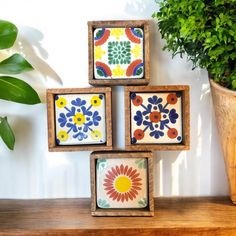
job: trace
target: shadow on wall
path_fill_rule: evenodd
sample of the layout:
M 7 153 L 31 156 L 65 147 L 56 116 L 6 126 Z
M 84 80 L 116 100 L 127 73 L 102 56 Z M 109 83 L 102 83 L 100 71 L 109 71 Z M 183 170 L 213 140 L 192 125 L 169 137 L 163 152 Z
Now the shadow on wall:
M 31 27 L 24 26 L 20 28 L 20 33 L 18 34 L 18 38 L 13 48 L 14 51 L 18 52 L 24 56 L 33 66 L 35 70 L 33 72 L 29 72 L 25 73 L 26 77 L 25 78 L 32 77 L 28 81 L 38 92 L 43 101 L 45 101 L 45 92 L 46 86 L 45 82 L 46 82 L 50 79 L 59 84 L 62 85 L 62 81 L 58 74 L 44 61 L 48 58 L 48 52 L 42 47 L 41 42 L 44 36 L 39 30 Z M 38 77 L 42 77 L 46 81 L 41 81 Z
M 150 85 L 177 84 L 186 84 L 190 85 L 190 124 L 191 136 L 190 134 L 191 144 L 190 151 L 185 151 L 181 152 L 175 151 L 169 151 L 155 152 L 154 174 L 155 182 L 155 196 L 162 196 L 181 195 L 185 196 L 198 195 L 208 195 L 215 194 L 210 186 L 214 185 L 214 189 L 217 189 L 217 194 L 223 194 L 228 191 L 225 188 L 225 175 L 223 167 L 220 176 L 217 176 L 216 180 L 212 181 L 212 178 L 216 175 L 214 170 L 212 170 L 211 165 L 216 165 L 219 171 L 219 164 L 220 154 L 212 159 L 212 155 L 216 154 L 214 146 L 219 146 L 218 141 L 212 134 L 215 129 L 214 115 L 212 111 L 212 107 L 209 84 L 207 74 L 205 70 L 197 69 L 192 72 L 192 63 L 186 61 L 177 57 L 173 60 L 169 52 L 163 52 L 164 41 L 161 38 L 157 25 L 153 22 L 151 26 L 151 81 Z M 125 7 L 125 12 L 133 19 L 144 19 L 151 18 L 152 13 L 158 10 L 158 4 L 153 0 L 130 0 Z

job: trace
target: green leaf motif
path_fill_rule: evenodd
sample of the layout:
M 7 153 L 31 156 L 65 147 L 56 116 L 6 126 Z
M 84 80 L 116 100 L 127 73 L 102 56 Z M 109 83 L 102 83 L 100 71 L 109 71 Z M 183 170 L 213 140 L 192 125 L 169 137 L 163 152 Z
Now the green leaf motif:
M 138 205 L 143 208 L 147 207 L 147 199 L 145 198 L 143 198 L 138 201 Z
M 33 70 L 33 69 L 32 65 L 19 54 L 15 54 L 10 57 L 6 59 L 1 62 L 0 63 L 0 73 L 5 74 L 18 74 L 27 71 Z
M 10 22 L 2 20 L 0 20 L 0 49 L 6 49 L 11 47 L 14 43 L 16 39 L 18 31 L 16 26 Z
M 100 171 L 106 168 L 107 164 L 107 160 L 105 159 L 98 159 L 97 161 L 96 168 L 97 166 L 97 171 Z
M 12 150 L 14 149 L 15 139 L 14 133 L 13 132 L 7 120 L 7 117 L 0 117 L 0 136 L 9 149 Z
M 144 36 L 142 35 L 142 31 L 139 29 L 135 29 L 135 33 L 140 37 Z
M 28 104 L 30 105 L 39 103 L 41 102 L 39 97 L 37 93 L 30 85 L 23 81 L 17 78 L 6 76 L 0 76 L 0 99 L 2 99 L 19 103 Z
M 141 159 L 137 159 L 135 162 L 138 166 L 139 169 L 146 169 L 147 167 L 147 160 L 143 158 Z
M 110 208 L 110 205 L 106 202 L 105 198 L 104 200 L 100 199 L 98 199 L 98 203 L 97 201 L 98 207 L 103 208 Z

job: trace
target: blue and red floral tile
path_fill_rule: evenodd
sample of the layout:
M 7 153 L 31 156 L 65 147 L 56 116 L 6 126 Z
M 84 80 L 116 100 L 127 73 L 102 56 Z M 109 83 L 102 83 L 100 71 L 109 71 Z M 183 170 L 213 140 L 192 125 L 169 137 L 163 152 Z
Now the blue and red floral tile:
M 130 96 L 131 104 L 131 143 L 134 144 L 176 144 L 182 142 L 182 92 L 160 92 L 152 93 L 132 92 Z
M 130 28 L 120 27 L 112 28 L 107 27 L 103 28 L 95 28 L 93 37 L 94 39 L 93 43 L 94 53 L 94 79 L 118 79 L 143 78 L 144 74 L 144 33 L 142 28 Z
M 101 144 L 106 142 L 106 136 L 105 113 L 105 98 L 104 94 L 100 93 L 98 94 L 73 94 L 59 95 L 55 96 L 55 113 L 56 139 L 57 145 L 68 145 L 97 144 Z

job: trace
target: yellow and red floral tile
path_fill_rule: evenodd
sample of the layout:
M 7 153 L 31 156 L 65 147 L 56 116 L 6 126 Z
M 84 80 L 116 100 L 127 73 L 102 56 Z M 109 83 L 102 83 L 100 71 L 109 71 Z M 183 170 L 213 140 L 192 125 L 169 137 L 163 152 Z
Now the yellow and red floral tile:
M 94 75 L 95 79 L 122 79 L 143 78 L 144 74 L 143 43 L 143 30 L 140 28 L 96 28 L 94 32 Z
M 133 144 L 144 143 L 148 144 L 157 143 L 182 143 L 182 92 L 159 92 L 157 93 L 132 93 L 130 98 L 131 100 L 131 141 Z
M 106 142 L 105 109 L 105 99 L 104 94 L 67 94 L 63 95 L 59 95 L 55 96 L 55 108 L 56 130 L 56 141 L 58 145 L 69 145 L 92 144 L 100 144 Z
M 97 206 L 100 208 L 144 208 L 148 206 L 148 189 L 147 158 L 110 158 L 108 159 L 98 159 L 96 165 L 96 186 Z

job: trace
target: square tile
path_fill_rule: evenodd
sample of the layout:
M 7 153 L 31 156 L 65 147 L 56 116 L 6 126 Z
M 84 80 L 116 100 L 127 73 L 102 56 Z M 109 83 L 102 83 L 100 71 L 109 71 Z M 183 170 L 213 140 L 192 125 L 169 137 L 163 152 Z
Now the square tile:
M 88 21 L 88 37 L 89 59 L 89 83 L 92 85 L 109 85 L 113 86 L 122 85 L 129 85 L 133 84 L 142 85 L 148 84 L 150 79 L 150 25 L 152 23 L 148 20 L 131 20 L 127 21 Z
M 96 166 L 97 186 L 96 184 L 97 206 L 100 208 L 143 208 L 147 207 L 148 202 L 147 189 L 147 158 L 123 158 L 119 159 L 101 159 L 97 160 Z
M 111 97 L 111 88 L 107 87 L 101 87 L 97 88 L 56 88 L 47 90 L 47 112 L 48 134 L 48 145 L 49 151 L 74 151 L 107 150 L 112 150 L 112 120 Z
M 144 33 L 142 28 L 111 28 L 96 28 L 94 31 L 94 65 L 95 79 L 117 79 L 142 78 L 144 74 L 143 51 L 143 39 Z
M 190 144 L 190 114 L 189 91 L 189 86 L 183 85 L 168 85 L 166 86 L 127 86 L 125 89 L 125 144 L 126 150 L 189 150 Z
M 104 94 L 67 94 L 59 95 L 55 96 L 55 108 L 56 130 L 56 141 L 58 145 L 73 145 L 90 144 L 105 143 L 106 141 L 105 111 L 105 99 Z
M 182 143 L 182 92 L 173 92 L 165 93 L 159 92 L 157 93 L 132 93 L 130 98 L 131 100 L 131 135 L 132 133 L 131 142 L 134 143 Z
M 91 153 L 90 158 L 91 188 L 91 214 L 94 216 L 154 216 L 153 184 L 153 154 L 149 151 L 134 152 L 122 151 L 99 151 Z

